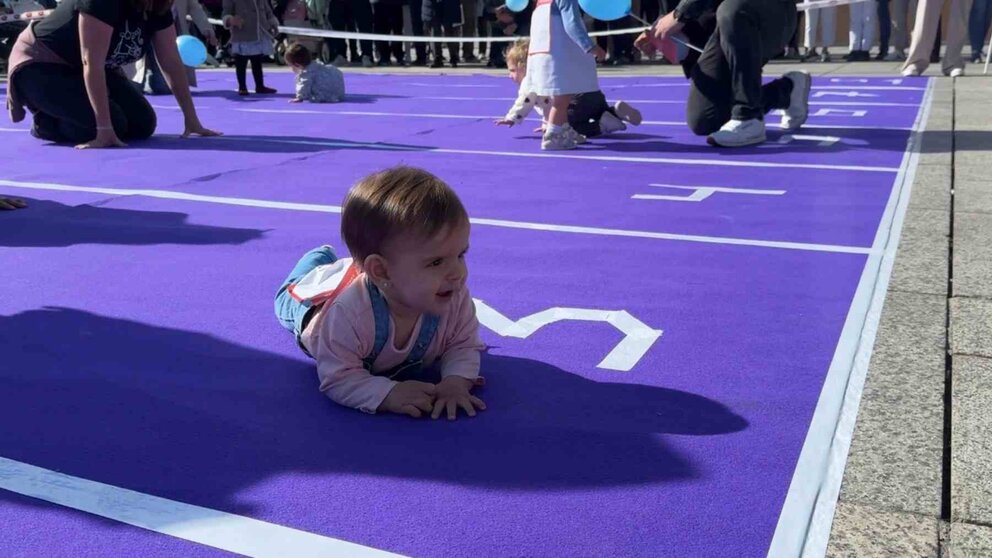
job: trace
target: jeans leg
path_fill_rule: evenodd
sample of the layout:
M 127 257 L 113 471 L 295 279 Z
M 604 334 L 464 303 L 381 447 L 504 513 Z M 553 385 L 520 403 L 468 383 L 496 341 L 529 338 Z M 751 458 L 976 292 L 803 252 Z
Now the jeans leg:
M 310 308 L 309 304 L 298 301 L 287 291 L 289 286 L 318 266 L 333 263 L 338 259 L 329 246 L 322 246 L 306 253 L 298 262 L 279 288 L 275 297 L 275 314 L 280 323 L 284 328 L 298 336 L 302 333 L 302 322 Z

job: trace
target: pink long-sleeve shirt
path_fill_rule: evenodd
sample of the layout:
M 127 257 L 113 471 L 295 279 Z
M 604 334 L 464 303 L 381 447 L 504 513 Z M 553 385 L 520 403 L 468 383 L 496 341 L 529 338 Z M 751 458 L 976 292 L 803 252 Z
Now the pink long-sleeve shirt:
M 405 347 L 396 347 L 394 323 L 391 318 L 387 341 L 375 361 L 372 374 L 363 367 L 363 360 L 373 351 L 375 338 L 373 310 L 364 275 L 360 275 L 331 301 L 325 302 L 302 333 L 301 341 L 316 361 L 321 390 L 337 403 L 373 414 L 397 382 L 386 377 L 377 375 L 391 370 L 405 361 L 416 342 L 423 316 L 418 321 Z M 451 300 L 447 315 L 441 316 L 436 334 L 424 357 L 423 364 L 426 368 L 439 360 L 441 377 L 458 376 L 474 381 L 479 377 L 480 354 L 484 346 L 479 337 L 475 306 L 468 289 L 463 289 Z

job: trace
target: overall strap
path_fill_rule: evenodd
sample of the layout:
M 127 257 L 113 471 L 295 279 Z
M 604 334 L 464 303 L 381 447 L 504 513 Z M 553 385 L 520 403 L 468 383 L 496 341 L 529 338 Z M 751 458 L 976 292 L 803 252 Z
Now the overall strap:
M 373 365 L 388 340 L 389 332 L 390 317 L 387 303 L 378 288 L 366 277 L 365 281 L 371 301 L 373 313 L 375 333 L 374 340 L 374 345 L 371 353 L 363 361 L 364 367 L 372 373 Z

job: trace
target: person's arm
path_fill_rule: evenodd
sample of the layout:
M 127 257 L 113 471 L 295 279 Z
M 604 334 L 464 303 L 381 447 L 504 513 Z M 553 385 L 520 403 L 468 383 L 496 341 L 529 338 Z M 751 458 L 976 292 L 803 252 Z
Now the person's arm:
M 581 11 L 578 7 L 577 2 L 567 1 L 559 1 L 557 4 L 561 13 L 562 20 L 566 33 L 576 44 L 586 52 L 594 54 L 596 58 L 600 60 L 605 59 L 606 54 L 593 40 L 588 34 Z
M 208 16 L 199 0 L 188 0 L 188 8 L 189 14 L 192 19 L 193 23 L 196 27 L 211 45 L 217 46 L 217 41 L 215 32 L 212 25 L 209 22 Z
M 106 61 L 113 30 L 110 25 L 87 13 L 79 13 L 79 30 L 83 76 L 88 98 L 95 117 L 97 133 L 94 139 L 86 143 L 78 145 L 77 148 L 121 147 L 126 146 L 117 136 L 112 124 L 106 78 Z
M 481 351 L 486 348 L 479 336 L 479 324 L 473 299 L 466 288 L 460 292 L 460 299 L 450 314 L 451 323 L 446 327 L 445 336 L 443 340 L 441 360 L 441 376 L 445 378 L 451 376 L 458 376 L 473 382 L 479 378 L 481 357 Z
M 496 121 L 497 124 L 511 126 L 523 122 L 531 113 L 535 107 L 538 99 L 536 94 L 522 92 L 517 98 L 513 105 L 502 119 Z
M 673 11 L 675 20 L 681 23 L 697 19 L 705 13 L 713 10 L 714 0 L 681 0 Z
M 176 44 L 176 34 L 174 26 L 170 25 L 154 33 L 152 40 L 157 62 L 162 70 L 165 78 L 184 115 L 185 129 L 181 137 L 187 137 L 193 134 L 203 136 L 214 136 L 221 135 L 217 132 L 203 127 L 198 118 L 191 94 L 185 68 L 180 58 Z
M 243 21 L 240 16 L 237 15 L 236 10 L 236 6 L 234 0 L 223 0 L 222 5 L 222 22 L 225 28 L 230 29 L 235 28 L 239 28 L 243 25 Z

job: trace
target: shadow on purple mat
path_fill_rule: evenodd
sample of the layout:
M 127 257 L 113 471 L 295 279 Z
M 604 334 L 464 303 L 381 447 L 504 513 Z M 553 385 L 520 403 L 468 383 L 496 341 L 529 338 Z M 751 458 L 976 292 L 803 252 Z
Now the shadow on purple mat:
M 169 244 L 208 245 L 219 244 L 242 244 L 262 237 L 265 231 L 191 224 L 186 222 L 188 216 L 182 213 L 145 211 L 99 207 L 92 205 L 71 206 L 52 201 L 27 199 L 31 210 L 4 213 L 0 219 L 0 247 L 56 247 L 86 244 L 140 245 Z
M 353 477 L 374 491 L 374 477 L 403 478 L 424 482 L 534 491 L 657 483 L 693 478 L 703 473 L 658 435 L 726 435 L 746 429 L 747 421 L 719 403 L 691 393 L 651 386 L 594 382 L 541 362 L 502 356 L 484 356 L 483 369 L 489 384 L 479 392 L 490 408 L 478 417 L 454 422 L 411 419 L 393 415 L 371 416 L 335 405 L 318 391 L 313 363 L 237 345 L 206 334 L 148 325 L 67 308 L 46 308 L 0 317 L 0 354 L 8 355 L 0 373 L 0 423 L 24 427 L 0 429 L 2 456 L 82 477 L 236 513 L 250 513 L 254 506 L 238 493 L 266 479 L 295 472 L 324 474 L 325 483 Z M 279 496 L 285 500 L 310 499 L 322 481 L 315 479 Z M 287 335 L 273 323 L 272 335 Z M 417 491 L 396 498 L 420 497 Z
M 218 138 L 204 138 L 186 139 L 175 136 L 154 136 L 144 141 L 131 143 L 142 149 L 149 149 L 175 151 L 208 151 L 270 153 L 314 153 L 328 151 L 342 150 L 409 151 L 430 151 L 436 147 L 380 142 L 355 142 L 343 139 L 295 136 L 226 135 Z

